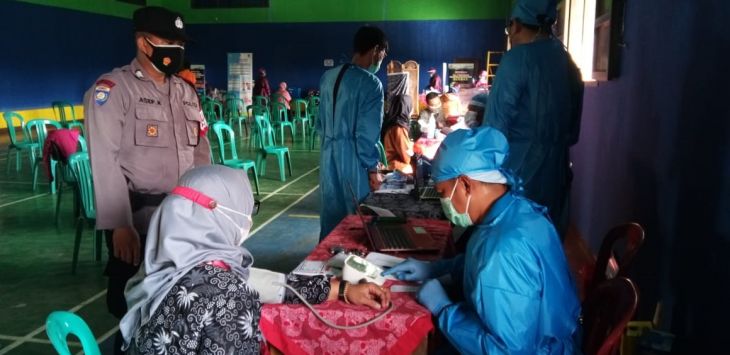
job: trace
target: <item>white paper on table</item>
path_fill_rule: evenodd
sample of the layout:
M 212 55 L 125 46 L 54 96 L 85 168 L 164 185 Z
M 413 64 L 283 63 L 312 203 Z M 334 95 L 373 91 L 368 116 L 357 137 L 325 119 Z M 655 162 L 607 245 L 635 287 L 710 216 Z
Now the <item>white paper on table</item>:
M 373 211 L 377 216 L 384 217 L 396 217 L 396 215 L 391 211 L 387 209 L 370 205 L 365 204 L 361 204 L 362 207 L 365 207 Z
M 389 268 L 394 266 L 406 260 L 400 257 L 396 257 L 391 255 L 375 252 L 370 252 L 365 259 L 370 262 L 382 268 Z

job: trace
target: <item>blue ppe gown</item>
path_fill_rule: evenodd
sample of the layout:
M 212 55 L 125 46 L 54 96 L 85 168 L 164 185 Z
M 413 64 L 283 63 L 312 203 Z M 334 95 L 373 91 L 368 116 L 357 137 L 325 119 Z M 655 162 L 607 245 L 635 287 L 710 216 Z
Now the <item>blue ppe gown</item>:
M 461 260 L 455 259 L 463 265 L 453 265 L 455 273 L 463 267 L 463 283 L 464 301 L 448 305 L 438 315 L 438 326 L 453 345 L 463 354 L 573 354 L 580 344 L 574 344 L 573 337 L 578 330 L 578 320 L 581 310 L 573 280 L 559 239 L 554 228 L 544 214 L 544 208 L 524 198 L 508 192 L 497 200 L 481 223 L 477 225 Z
M 510 153 L 503 167 L 510 170 L 521 179 L 526 197 L 548 208 L 551 219 L 562 237 L 567 229 L 569 193 L 572 176 L 569 166 L 569 147 L 578 142 L 584 89 L 580 72 L 560 41 L 552 39 L 539 39 L 533 42 L 516 46 L 506 53 L 502 59 L 488 101 L 483 124 L 499 129 L 507 138 L 510 148 Z
M 320 187 L 321 205 L 320 222 L 321 226 L 320 239 L 329 234 L 344 217 L 355 212 L 348 184 L 351 185 L 359 203 L 370 193 L 368 171 L 377 169 L 379 153 L 375 144 L 379 141 L 382 122 L 384 96 L 381 82 L 376 76 L 361 68 L 353 65 L 346 70 L 339 87 L 336 104 L 336 112 L 333 113 L 333 91 L 336 79 L 342 66 L 326 71 L 320 80 L 320 102 L 317 128 L 321 138 L 320 169 Z

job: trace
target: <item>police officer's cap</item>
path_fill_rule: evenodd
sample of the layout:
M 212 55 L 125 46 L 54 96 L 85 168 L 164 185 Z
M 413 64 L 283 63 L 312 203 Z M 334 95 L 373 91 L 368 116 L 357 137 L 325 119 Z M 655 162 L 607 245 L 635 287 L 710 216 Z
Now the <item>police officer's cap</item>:
M 185 25 L 182 16 L 178 13 L 174 12 L 162 7 L 152 6 L 141 8 L 135 11 L 133 15 L 134 28 L 135 32 L 147 32 L 165 39 L 171 40 L 188 41 L 189 39 L 185 31 Z

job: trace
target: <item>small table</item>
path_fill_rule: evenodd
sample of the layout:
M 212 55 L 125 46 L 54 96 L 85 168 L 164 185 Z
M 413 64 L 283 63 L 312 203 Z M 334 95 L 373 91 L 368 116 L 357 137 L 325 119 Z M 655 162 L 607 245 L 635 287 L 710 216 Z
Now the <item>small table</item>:
M 328 327 L 320 321 L 304 305 L 270 304 L 264 305 L 261 316 L 260 327 L 265 338 L 270 345 L 285 354 L 409 354 L 416 351 L 425 353 L 427 335 L 434 327 L 430 312 L 416 301 L 413 294 L 405 293 L 392 293 L 394 309 L 385 318 L 366 327 L 352 330 L 340 330 Z M 325 261 L 331 257 L 329 249 L 338 245 L 350 249 L 370 250 L 370 246 L 358 216 L 352 215 L 345 218 L 305 259 Z M 313 306 L 326 318 L 337 324 L 350 324 L 359 323 L 376 316 L 379 312 L 363 306 L 356 306 L 337 301 L 332 301 Z M 451 231 L 451 226 L 445 221 L 418 219 L 408 219 L 412 225 L 424 227 L 435 239 L 446 247 Z M 438 259 L 441 255 L 431 254 L 418 256 L 423 259 Z M 384 286 L 389 287 L 396 282 L 388 281 Z

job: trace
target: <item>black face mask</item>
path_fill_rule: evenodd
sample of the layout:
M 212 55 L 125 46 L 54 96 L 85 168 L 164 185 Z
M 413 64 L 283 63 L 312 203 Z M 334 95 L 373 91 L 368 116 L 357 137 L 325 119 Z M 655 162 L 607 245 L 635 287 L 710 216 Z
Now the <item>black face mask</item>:
M 149 44 L 153 49 L 152 55 L 148 57 L 155 68 L 167 76 L 170 76 L 178 72 L 182 67 L 184 55 L 184 47 L 179 45 L 154 45 L 149 39 L 145 38 Z

